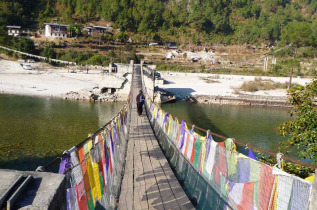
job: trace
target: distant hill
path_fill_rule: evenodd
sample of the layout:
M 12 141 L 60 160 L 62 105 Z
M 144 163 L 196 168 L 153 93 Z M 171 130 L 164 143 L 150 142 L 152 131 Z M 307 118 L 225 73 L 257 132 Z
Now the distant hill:
M 121 33 L 137 34 L 145 36 L 150 40 L 159 41 L 162 39 L 186 43 L 213 42 L 230 44 L 259 43 L 267 43 L 274 44 L 283 38 L 283 31 L 289 24 L 294 25 L 303 23 L 308 28 L 312 41 L 304 45 L 315 45 L 315 40 L 317 36 L 317 22 L 316 18 L 317 4 L 317 0 L 31 0 L 1 0 L 0 5 L 0 23 L 1 29 L 0 33 L 5 33 L 5 25 L 40 26 L 42 22 L 58 18 L 60 22 L 71 24 L 86 24 L 92 21 L 97 21 L 103 19 L 113 23 L 115 27 L 120 28 Z M 293 33 L 289 29 L 286 33 Z

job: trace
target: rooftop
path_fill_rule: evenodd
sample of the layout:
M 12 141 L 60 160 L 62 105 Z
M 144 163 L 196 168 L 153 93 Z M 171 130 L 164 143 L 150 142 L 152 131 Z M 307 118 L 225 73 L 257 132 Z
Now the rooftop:
M 20 29 L 22 27 L 20 26 L 6 26 L 7 28 L 11 28 Z
M 97 26 L 91 26 L 95 28 L 108 29 L 110 27 Z
M 62 24 L 52 23 L 43 23 L 46 25 L 50 25 L 59 26 L 68 27 L 69 25 Z

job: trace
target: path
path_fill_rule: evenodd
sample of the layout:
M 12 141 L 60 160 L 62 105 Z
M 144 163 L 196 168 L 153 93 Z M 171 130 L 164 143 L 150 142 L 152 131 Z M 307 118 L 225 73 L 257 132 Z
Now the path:
M 133 96 L 130 131 L 128 145 L 126 161 L 125 172 L 123 179 L 118 209 L 121 210 L 146 209 L 194 209 L 194 208 L 175 176 L 159 146 L 158 142 L 153 132 L 145 113 L 141 116 L 137 116 L 137 110 L 135 100 L 136 96 L 141 88 L 141 84 L 140 69 L 137 69 L 133 79 Z

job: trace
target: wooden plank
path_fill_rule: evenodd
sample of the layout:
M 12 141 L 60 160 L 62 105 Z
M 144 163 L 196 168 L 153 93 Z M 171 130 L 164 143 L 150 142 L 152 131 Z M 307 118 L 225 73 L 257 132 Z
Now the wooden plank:
M 138 116 L 136 112 L 136 106 L 135 102 L 132 102 L 132 109 L 130 131 L 127 152 L 125 170 L 121 188 L 121 194 L 119 200 L 118 209 L 191 209 L 193 207 L 170 167 L 157 141 L 150 124 L 145 114 Z M 135 98 L 141 88 L 140 83 L 140 79 L 138 76 L 134 78 L 133 100 Z
M 120 197 L 119 200 L 118 209 L 127 209 L 127 202 L 126 198 L 128 191 L 127 189 L 121 189 Z
M 158 186 L 156 184 L 152 184 L 150 185 L 146 185 L 146 191 L 148 202 L 149 207 L 150 209 L 156 207 L 162 207 L 164 209 L 161 197 Z

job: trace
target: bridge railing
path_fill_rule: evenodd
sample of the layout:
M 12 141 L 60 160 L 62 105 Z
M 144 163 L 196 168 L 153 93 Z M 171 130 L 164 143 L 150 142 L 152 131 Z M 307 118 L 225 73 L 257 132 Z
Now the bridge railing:
M 122 109 L 107 123 L 94 133 L 69 150 L 64 152 L 63 156 L 53 161 L 44 167 L 44 170 L 52 166 L 58 161 L 60 162 L 59 173 L 66 174 L 67 190 L 67 209 L 112 209 L 116 208 L 119 196 L 121 186 L 123 169 L 124 168 L 130 124 L 133 83 L 131 85 L 129 97 Z
M 178 178 L 181 182 L 188 196 L 196 205 L 198 209 L 277 209 L 308 209 L 310 204 L 310 199 L 312 195 L 312 184 L 300 178 L 287 173 L 275 166 L 273 167 L 261 162 L 257 161 L 250 148 L 248 156 L 238 153 L 233 139 L 227 139 L 223 142 L 217 142 L 213 140 L 212 136 L 208 131 L 206 136 L 199 135 L 192 129 L 188 128 L 184 119 L 180 122 L 152 102 L 152 101 L 143 82 L 143 87 L 146 98 L 145 104 L 148 116 L 157 138 L 171 166 Z
M 45 57 L 32 54 L 23 52 L 21 51 L 16 50 L 2 46 L 0 46 L 0 49 L 7 50 L 5 51 L 10 51 L 21 55 L 26 56 L 33 58 L 35 58 L 41 60 L 48 60 L 50 62 L 60 63 L 63 64 L 76 65 L 76 63 L 74 62 L 65 61 L 56 59 L 53 59 Z

